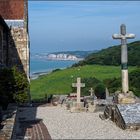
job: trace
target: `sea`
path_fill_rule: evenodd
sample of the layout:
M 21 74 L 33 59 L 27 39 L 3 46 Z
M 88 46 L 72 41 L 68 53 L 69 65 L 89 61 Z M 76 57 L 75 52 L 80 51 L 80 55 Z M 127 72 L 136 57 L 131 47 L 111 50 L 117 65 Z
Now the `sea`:
M 49 60 L 41 59 L 31 58 L 30 61 L 30 77 L 31 79 L 35 79 L 38 78 L 39 75 L 42 75 L 50 73 L 54 70 L 57 69 L 63 69 L 71 66 L 75 63 L 77 63 L 77 61 L 60 60 Z

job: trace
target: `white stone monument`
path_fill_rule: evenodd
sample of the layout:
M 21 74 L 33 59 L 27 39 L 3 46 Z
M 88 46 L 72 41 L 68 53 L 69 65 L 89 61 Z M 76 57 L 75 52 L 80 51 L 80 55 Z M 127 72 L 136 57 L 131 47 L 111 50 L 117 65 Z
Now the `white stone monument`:
M 125 93 L 129 92 L 129 85 L 128 80 L 129 82 L 128 77 L 128 65 L 127 67 L 128 60 L 127 45 L 127 39 L 131 39 L 135 38 L 135 35 L 133 34 L 126 34 L 126 27 L 123 23 L 120 27 L 120 34 L 115 34 L 112 36 L 114 40 L 115 39 L 120 39 L 121 41 L 121 59 L 122 75 L 122 92 Z
M 122 93 L 119 93 L 117 97 L 116 95 L 117 99 L 117 102 L 120 103 L 135 103 L 135 99 L 133 95 L 129 90 L 129 86 L 128 71 L 128 65 L 127 67 L 128 59 L 127 44 L 127 39 L 131 39 L 135 38 L 135 35 L 133 34 L 126 34 L 126 27 L 123 23 L 120 27 L 120 34 L 115 34 L 112 36 L 114 40 L 115 39 L 120 39 L 121 41 L 121 64 L 122 80 Z
M 78 109 L 83 108 L 84 105 L 82 101 L 81 103 L 81 87 L 85 87 L 85 83 L 81 83 L 81 79 L 79 76 L 77 79 L 77 83 L 72 83 L 72 87 L 77 87 L 77 98 L 76 107 L 75 105 L 72 109 L 72 112 L 76 112 L 77 110 Z M 74 103 L 73 102 L 73 104 L 74 104 Z
M 81 83 L 81 78 L 79 76 L 77 79 L 77 83 L 72 83 L 72 87 L 77 87 L 77 104 L 81 102 L 80 100 L 81 98 L 81 87 L 85 87 L 85 83 Z

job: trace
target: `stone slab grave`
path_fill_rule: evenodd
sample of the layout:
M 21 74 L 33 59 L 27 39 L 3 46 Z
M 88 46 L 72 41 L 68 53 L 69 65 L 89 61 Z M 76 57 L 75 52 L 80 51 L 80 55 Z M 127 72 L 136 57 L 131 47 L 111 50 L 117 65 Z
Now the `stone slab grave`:
M 117 122 L 115 123 L 123 127 L 125 129 L 139 129 L 140 127 L 140 103 L 135 103 L 137 104 L 117 104 L 115 109 L 114 120 L 115 121 Z M 118 117 L 117 115 L 118 113 Z M 117 117 L 119 118 L 116 118 Z M 121 125 L 120 124 L 121 122 Z
M 112 121 L 116 123 L 117 126 L 123 129 L 131 129 L 136 130 L 140 128 L 140 103 L 135 103 L 137 104 L 124 104 L 108 105 L 106 107 L 103 115 L 100 115 L 100 118 L 103 119 L 108 119 L 108 118 L 112 120 Z

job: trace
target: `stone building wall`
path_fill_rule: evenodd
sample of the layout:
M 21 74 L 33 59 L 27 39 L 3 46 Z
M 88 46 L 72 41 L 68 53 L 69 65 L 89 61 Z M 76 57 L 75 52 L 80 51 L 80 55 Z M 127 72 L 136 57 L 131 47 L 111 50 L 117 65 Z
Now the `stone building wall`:
M 8 31 L 3 31 L 5 30 L 1 29 L 0 30 L 3 33 L 2 38 L 2 46 L 0 46 L 0 57 L 2 57 L 3 62 L 2 63 L 7 66 L 10 67 L 14 66 L 16 65 L 20 70 L 24 71 L 27 75 L 29 78 L 29 45 L 28 26 L 28 4 L 27 0 L 3 0 L 1 1 L 0 2 L 0 14 L 4 20 L 6 24 L 9 29 Z M 1 52 L 2 52 L 2 55 L 4 56 L 1 56 Z
M 28 36 L 26 28 L 18 26 L 17 27 L 13 26 L 11 26 L 8 38 L 9 38 L 8 41 L 9 51 L 8 55 L 10 59 L 8 61 L 8 66 L 12 67 L 14 65 L 18 66 L 19 69 L 24 71 L 28 76 L 29 74 L 29 50 L 28 45 L 29 43 Z M 18 24 L 17 22 L 16 24 Z

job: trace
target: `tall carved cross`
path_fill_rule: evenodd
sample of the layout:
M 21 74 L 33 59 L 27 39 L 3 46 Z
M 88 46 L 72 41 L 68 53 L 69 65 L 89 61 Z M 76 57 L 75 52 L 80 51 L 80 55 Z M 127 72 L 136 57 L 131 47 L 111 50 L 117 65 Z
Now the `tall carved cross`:
M 135 35 L 133 34 L 126 34 L 126 27 L 123 23 L 120 27 L 120 34 L 115 34 L 112 36 L 114 40 L 115 39 L 120 39 L 121 41 L 121 62 L 122 78 L 122 92 L 125 93 L 129 92 L 129 88 L 128 77 L 128 65 L 127 67 L 128 60 L 127 45 L 127 39 L 131 39 L 135 38 Z
M 81 78 L 78 77 L 77 79 L 77 83 L 72 83 L 72 87 L 77 87 L 77 103 L 80 103 L 81 91 L 81 87 L 85 87 L 85 83 L 81 83 Z

